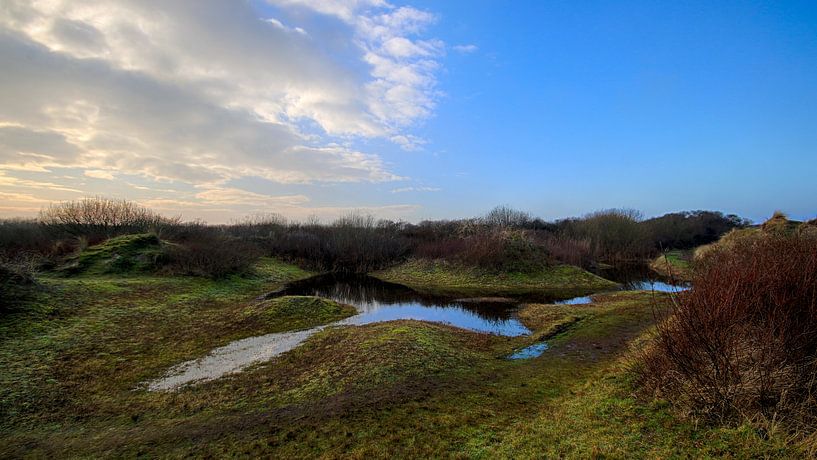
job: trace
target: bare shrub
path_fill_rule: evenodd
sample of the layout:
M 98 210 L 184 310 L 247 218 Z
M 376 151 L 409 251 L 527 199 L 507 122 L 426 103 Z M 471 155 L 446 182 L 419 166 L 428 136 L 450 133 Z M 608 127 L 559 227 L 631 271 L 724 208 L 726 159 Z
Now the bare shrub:
M 639 371 L 641 385 L 681 407 L 701 416 L 714 419 L 748 419 L 784 420 L 796 428 L 813 434 L 817 425 L 817 292 L 817 239 L 810 235 L 766 233 L 761 237 L 740 238 L 728 245 L 716 245 L 700 260 L 693 281 L 694 289 L 680 296 L 670 316 L 659 325 L 653 346 L 643 353 Z
M 415 252 L 415 256 L 433 259 L 442 259 L 491 270 L 510 272 L 530 272 L 542 269 L 550 264 L 551 258 L 544 246 L 532 238 L 530 232 L 516 230 L 489 228 L 471 235 L 427 243 L 419 245 Z
M 386 267 L 403 259 L 411 249 L 410 242 L 401 234 L 404 224 L 383 220 L 379 221 L 368 215 L 356 213 L 350 213 L 339 218 L 328 225 L 322 225 L 315 220 L 304 223 L 288 223 L 281 218 L 246 221 L 226 227 L 225 232 L 252 242 L 262 248 L 264 252 L 316 270 L 327 271 L 363 273 Z
M 556 260 L 560 262 L 585 268 L 590 268 L 593 264 L 593 254 L 590 240 L 573 238 L 563 234 L 555 235 L 549 234 L 543 237 L 543 244 L 547 252 Z
M 480 219 L 479 219 L 482 224 L 493 227 L 506 228 L 522 228 L 524 227 L 533 220 L 530 214 L 522 211 L 516 210 L 507 206 L 497 206 Z
M 78 237 L 82 236 L 92 240 L 101 240 L 119 235 L 133 233 L 159 232 L 165 227 L 177 225 L 181 219 L 164 217 L 150 210 L 130 201 L 93 197 L 51 205 L 40 212 L 40 221 L 53 232 L 60 234 L 66 234 Z
M 645 228 L 640 223 L 642 215 L 638 211 L 626 209 L 610 209 L 589 214 L 581 219 L 573 219 L 561 222 L 561 230 L 563 235 L 580 240 L 589 240 L 595 260 L 613 263 L 632 262 L 647 259 L 656 251 Z
M 250 243 L 222 235 L 215 231 L 197 233 L 195 238 L 186 239 L 183 243 L 172 243 L 163 245 L 161 262 L 165 271 L 175 274 L 201 276 L 216 278 L 220 278 L 233 274 L 239 274 L 249 272 L 261 254 L 258 248 Z

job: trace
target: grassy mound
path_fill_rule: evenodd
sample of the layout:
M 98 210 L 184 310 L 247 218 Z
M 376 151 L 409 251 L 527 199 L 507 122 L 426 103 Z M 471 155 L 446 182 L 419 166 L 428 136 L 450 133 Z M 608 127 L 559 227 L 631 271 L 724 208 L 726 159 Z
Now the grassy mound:
M 658 255 L 650 264 L 650 268 L 661 275 L 671 279 L 682 281 L 691 281 L 692 277 L 692 269 L 688 258 L 688 254 L 678 250 L 674 251 L 670 251 L 666 254 Z
M 304 401 L 350 393 L 372 396 L 371 390 L 383 391 L 378 397 L 389 399 L 397 397 L 408 387 L 421 387 L 435 384 L 437 380 L 467 371 L 472 366 L 491 359 L 490 355 L 479 352 L 492 338 L 439 324 L 404 320 L 353 327 L 331 328 L 315 336 L 302 347 L 295 349 L 274 366 L 275 382 L 283 392 L 282 396 L 290 401 Z
M 148 272 L 158 268 L 158 263 L 162 255 L 162 242 L 155 234 L 134 234 L 120 236 L 109 239 L 100 244 L 88 247 L 67 259 L 62 271 L 72 274 L 112 274 Z
M 810 237 L 817 237 L 817 219 L 805 222 L 789 220 L 782 212 L 776 212 L 771 218 L 759 226 L 750 228 L 740 229 L 735 229 L 724 235 L 721 239 L 714 243 L 698 247 L 694 253 L 694 259 L 699 260 L 707 256 L 711 251 L 732 250 L 737 245 L 745 241 L 757 241 L 771 237 L 787 237 L 795 235 L 800 235 Z
M 245 314 L 255 318 L 270 325 L 270 331 L 296 330 L 309 328 L 339 320 L 356 314 L 357 310 L 353 306 L 314 296 L 284 296 L 271 299 L 249 307 Z
M 617 287 L 616 283 L 600 277 L 575 266 L 561 265 L 545 268 L 531 272 L 517 272 L 497 273 L 490 271 L 437 260 L 414 259 L 400 265 L 372 274 L 376 277 L 385 281 L 406 285 L 420 292 L 454 295 L 469 295 L 474 296 L 538 294 L 559 295 L 579 294 Z

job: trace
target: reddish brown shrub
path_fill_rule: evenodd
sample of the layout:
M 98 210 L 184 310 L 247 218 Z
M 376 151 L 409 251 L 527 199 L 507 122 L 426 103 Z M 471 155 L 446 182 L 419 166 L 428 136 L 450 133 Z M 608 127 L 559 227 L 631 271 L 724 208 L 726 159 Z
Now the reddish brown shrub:
M 542 269 L 552 261 L 545 246 L 538 242 L 527 231 L 503 229 L 489 229 L 481 230 L 467 236 L 423 243 L 416 248 L 414 254 L 419 257 L 434 259 L 444 259 L 470 266 L 475 266 L 491 270 L 529 272 Z
M 590 268 L 593 264 L 593 254 L 591 242 L 587 239 L 578 239 L 563 235 L 549 235 L 543 239 L 544 246 L 549 254 L 556 260 L 560 262 L 585 268 Z
M 760 238 L 744 238 L 727 247 L 710 251 L 697 265 L 692 290 L 680 296 L 670 316 L 659 325 L 653 346 L 643 353 L 640 368 L 640 381 L 644 386 L 681 407 L 704 417 L 723 419 L 747 418 L 751 419 L 784 420 L 808 432 L 814 432 L 817 421 L 817 274 L 817 239 L 804 235 L 769 234 Z

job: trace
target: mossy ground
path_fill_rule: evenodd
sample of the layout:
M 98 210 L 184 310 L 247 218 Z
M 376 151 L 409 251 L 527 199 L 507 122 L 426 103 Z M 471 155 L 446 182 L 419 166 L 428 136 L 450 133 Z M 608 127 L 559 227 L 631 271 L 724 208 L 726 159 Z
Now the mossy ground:
M 268 332 L 275 332 L 306 329 L 336 321 L 358 313 L 354 306 L 339 303 L 331 300 L 313 296 L 283 296 L 250 305 L 244 312 L 245 317 L 254 317 L 268 324 Z
M 99 244 L 87 247 L 67 259 L 61 271 L 70 274 L 77 274 L 81 273 L 95 275 L 154 271 L 157 267 L 157 261 L 161 256 L 161 249 L 163 242 L 154 234 L 132 234 L 111 238 Z
M 626 365 L 628 351 L 654 322 L 654 312 L 667 304 L 663 294 L 618 293 L 595 296 L 593 305 L 528 305 L 520 311 L 520 319 L 536 331 L 529 337 L 507 338 L 469 332 L 443 325 L 410 321 L 327 328 L 291 352 L 241 373 L 174 392 L 148 392 L 136 387 L 144 380 L 157 377 L 171 365 L 195 357 L 235 339 L 277 330 L 295 329 L 348 313 L 344 306 L 307 297 L 257 302 L 255 298 L 306 272 L 266 259 L 258 276 L 217 281 L 194 278 L 84 276 L 75 278 L 45 278 L 48 289 L 30 309 L 0 318 L 0 457 L 198 456 L 324 457 L 591 458 L 785 457 L 799 454 L 777 438 L 764 440 L 748 427 L 716 428 L 681 420 L 664 404 L 635 399 Z M 517 362 L 503 359 L 512 350 L 528 344 L 567 321 L 571 326 L 549 339 L 551 348 L 539 358 Z
M 420 259 L 413 259 L 397 266 L 372 274 L 377 278 L 390 282 L 406 285 L 420 292 L 461 296 L 491 296 L 537 294 L 557 297 L 562 296 L 581 295 L 586 293 L 615 288 L 617 284 L 574 266 L 559 265 L 532 272 L 495 273 L 474 267 L 467 267 L 453 263 Z

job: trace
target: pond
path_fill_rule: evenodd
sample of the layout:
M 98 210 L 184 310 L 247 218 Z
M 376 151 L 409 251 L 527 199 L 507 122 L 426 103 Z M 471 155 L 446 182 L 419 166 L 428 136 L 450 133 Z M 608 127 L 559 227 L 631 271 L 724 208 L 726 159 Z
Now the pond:
M 441 323 L 477 332 L 514 337 L 532 333 L 517 318 L 516 313 L 521 300 L 493 298 L 457 299 L 422 294 L 402 285 L 384 282 L 368 276 L 351 276 L 321 275 L 290 284 L 284 289 L 266 296 L 303 295 L 319 296 L 355 306 L 358 311 L 356 315 L 331 324 L 301 331 L 268 334 L 239 340 L 213 350 L 206 356 L 173 366 L 162 378 L 146 383 L 147 388 L 152 391 L 173 390 L 189 384 L 216 379 L 228 374 L 238 372 L 253 364 L 265 361 L 293 349 L 321 330 L 331 326 L 360 325 L 395 320 L 408 319 Z M 617 270 L 600 274 L 622 284 L 624 290 L 641 289 L 661 291 L 675 291 L 687 288 L 672 285 L 643 271 Z M 509 359 L 526 359 L 541 355 L 548 347 L 546 343 L 541 342 L 515 352 Z M 591 303 L 591 297 L 585 296 L 560 300 L 543 296 L 539 298 L 524 298 L 529 302 L 574 304 Z
M 633 264 L 614 268 L 598 270 L 598 275 L 621 284 L 620 289 L 628 291 L 633 290 L 642 290 L 660 292 L 681 292 L 689 289 L 691 287 L 686 283 L 678 282 L 674 282 L 658 275 L 645 265 L 637 265 Z M 574 305 L 587 304 L 592 302 L 591 296 L 579 296 L 555 301 L 556 304 Z
M 519 303 L 511 299 L 492 298 L 484 299 L 454 299 L 443 297 L 423 295 L 405 286 L 381 281 L 373 277 L 361 276 L 348 277 L 325 275 L 294 283 L 278 295 L 302 295 L 319 296 L 355 306 L 359 314 L 337 323 L 358 325 L 402 319 L 409 319 L 442 323 L 478 332 L 507 336 L 517 336 L 529 334 L 529 330 L 516 318 L 515 314 Z

